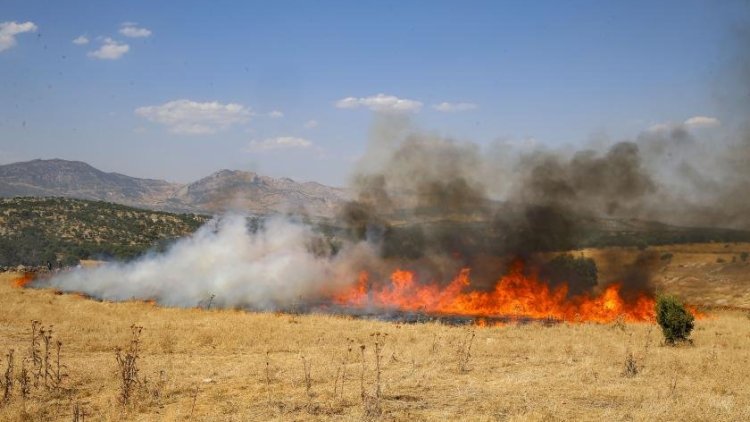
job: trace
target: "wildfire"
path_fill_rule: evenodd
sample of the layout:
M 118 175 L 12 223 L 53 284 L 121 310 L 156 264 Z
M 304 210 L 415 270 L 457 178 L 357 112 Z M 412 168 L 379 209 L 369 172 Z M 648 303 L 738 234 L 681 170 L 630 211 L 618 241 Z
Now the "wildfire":
M 29 272 L 28 272 L 23 274 L 23 275 L 12 280 L 12 283 L 13 287 L 20 288 L 26 287 L 28 284 L 34 280 L 34 274 Z
M 536 319 L 551 319 L 573 322 L 611 322 L 618 318 L 633 322 L 654 321 L 654 299 L 644 293 L 632 301 L 626 302 L 620 294 L 621 286 L 617 284 L 608 285 L 599 295 L 583 295 L 569 298 L 567 284 L 553 288 L 533 275 L 524 274 L 524 264 L 520 260 L 513 263 L 507 275 L 502 276 L 491 291 L 470 290 L 470 269 L 464 269 L 446 286 L 417 283 L 414 272 L 397 270 L 391 274 L 390 282 L 378 287 L 370 286 L 367 272 L 361 273 L 357 284 L 333 298 L 338 305 L 358 308 L 367 306 L 376 308 L 423 312 L 433 314 L 463 315 L 481 317 L 505 316 Z

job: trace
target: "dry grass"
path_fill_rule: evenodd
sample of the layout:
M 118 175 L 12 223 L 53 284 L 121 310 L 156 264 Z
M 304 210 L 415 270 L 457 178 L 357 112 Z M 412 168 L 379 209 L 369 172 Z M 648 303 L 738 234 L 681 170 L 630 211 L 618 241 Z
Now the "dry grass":
M 24 400 L 17 384 L 9 403 L 0 406 L 0 420 L 84 420 L 165 420 L 305 420 L 309 419 L 466 420 L 750 420 L 750 321 L 746 313 L 725 311 L 697 324 L 693 346 L 662 347 L 659 331 L 649 324 L 573 325 L 531 325 L 468 329 L 434 324 L 401 325 L 328 316 L 290 316 L 225 310 L 167 309 L 144 303 L 103 303 L 48 291 L 11 288 L 8 274 L 0 276 L 0 369 L 6 369 L 6 352 L 15 349 L 16 375 L 29 352 L 32 319 L 54 327 L 55 337 L 64 343 L 60 358 L 68 373 L 60 390 L 34 388 Z M 139 383 L 129 404 L 122 404 L 120 389 L 122 381 L 114 349 L 131 343 L 133 324 L 143 327 L 138 350 Z M 628 364 L 638 369 L 625 375 Z
M 646 253 L 652 253 L 657 257 L 654 270 L 654 283 L 659 290 L 677 294 L 690 303 L 704 305 L 750 308 L 750 243 L 704 243 L 674 245 L 654 246 L 647 248 Z M 600 279 L 612 281 L 616 278 L 615 274 L 623 263 L 634 261 L 641 252 L 635 248 L 610 247 L 612 248 L 586 249 L 580 253 L 595 260 L 600 270 Z

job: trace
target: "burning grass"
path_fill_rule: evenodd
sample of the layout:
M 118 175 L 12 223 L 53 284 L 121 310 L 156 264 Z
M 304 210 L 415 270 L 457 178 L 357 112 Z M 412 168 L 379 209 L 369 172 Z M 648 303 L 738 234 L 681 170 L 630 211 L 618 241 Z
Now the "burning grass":
M 542 281 L 534 274 L 526 274 L 522 260 L 515 260 L 506 276 L 502 276 L 491 291 L 479 291 L 470 289 L 470 269 L 463 269 L 455 279 L 445 286 L 434 284 L 417 283 L 415 273 L 398 269 L 390 276 L 390 282 L 379 286 L 369 286 L 368 273 L 361 273 L 357 284 L 347 291 L 335 296 L 334 301 L 343 306 L 362 309 L 373 307 L 377 309 L 417 312 L 434 315 L 447 315 L 481 317 L 502 321 L 503 318 L 564 321 L 571 322 L 596 322 L 607 323 L 623 317 L 628 322 L 654 321 L 654 300 L 644 292 L 629 302 L 620 294 L 621 286 L 617 284 L 608 285 L 599 295 L 585 294 L 569 297 L 567 285 L 561 284 L 554 288 Z
M 0 276 L 0 326 L 1 368 L 5 370 L 7 350 L 16 350 L 16 376 L 21 372 L 21 357 L 28 353 L 30 320 L 40 319 L 55 327 L 55 337 L 66 343 L 59 358 L 67 368 L 64 393 L 35 388 L 25 400 L 20 397 L 18 382 L 10 401 L 0 408 L 0 420 L 70 420 L 85 413 L 86 420 L 271 420 L 331 420 L 373 418 L 388 420 L 550 420 L 601 420 L 605 419 L 672 420 L 679 414 L 697 420 L 747 420 L 750 415 L 749 357 L 750 341 L 746 313 L 723 311 L 696 324 L 693 346 L 663 347 L 657 326 L 650 323 L 570 324 L 565 322 L 548 326 L 535 323 L 482 328 L 456 327 L 433 323 L 407 325 L 323 315 L 297 315 L 293 324 L 287 315 L 219 310 L 161 308 L 138 302 L 113 303 L 92 301 L 75 295 L 56 295 L 53 291 L 12 288 L 9 276 Z M 145 393 L 136 394 L 132 403 L 124 406 L 120 397 L 122 381 L 113 350 L 132 341 L 131 325 L 144 326 L 139 342 L 139 378 L 150 387 Z

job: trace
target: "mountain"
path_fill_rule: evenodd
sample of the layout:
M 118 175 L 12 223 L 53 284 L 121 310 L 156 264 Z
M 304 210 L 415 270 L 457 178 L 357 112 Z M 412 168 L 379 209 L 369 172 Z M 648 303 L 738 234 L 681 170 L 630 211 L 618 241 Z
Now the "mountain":
M 160 180 L 134 178 L 117 173 L 107 173 L 99 170 L 84 162 L 53 159 L 51 160 L 35 160 L 4 165 L 0 166 L 0 197 L 23 196 L 57 196 L 106 201 L 149 208 L 159 208 L 164 199 L 171 196 L 180 186 Z
M 303 210 L 313 216 L 331 216 L 346 197 L 345 191 L 313 182 L 300 183 L 288 178 L 274 178 L 243 171 L 222 170 L 190 184 L 183 185 L 160 180 L 136 178 L 116 173 L 103 172 L 83 162 L 52 159 L 14 163 L 0 166 L 0 197 L 30 196 L 35 197 L 65 197 L 112 202 L 148 209 L 185 212 L 216 213 L 233 209 L 262 214 Z
M 345 191 L 313 182 L 298 183 L 288 178 L 275 178 L 259 175 L 253 172 L 222 170 L 181 188 L 170 199 L 172 206 L 177 209 L 182 208 L 183 204 L 189 209 L 197 209 L 208 212 L 217 212 L 228 209 L 239 209 L 257 213 L 304 211 L 312 215 L 323 216 L 333 215 L 345 197 Z

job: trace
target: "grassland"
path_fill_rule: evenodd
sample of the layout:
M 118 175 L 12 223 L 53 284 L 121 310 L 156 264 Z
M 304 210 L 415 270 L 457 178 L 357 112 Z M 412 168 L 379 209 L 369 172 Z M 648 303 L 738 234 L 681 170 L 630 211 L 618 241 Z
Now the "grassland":
M 652 280 L 657 291 L 677 294 L 689 303 L 711 307 L 736 307 L 750 309 L 750 242 L 736 243 L 708 243 L 653 246 L 643 251 L 636 248 L 615 247 L 596 249 L 585 249 L 577 253 L 593 258 L 596 262 L 600 272 L 600 280 L 611 281 L 616 280 L 617 267 L 635 261 L 639 255 L 646 253 L 653 256 L 651 272 Z
M 435 324 L 406 325 L 319 315 L 260 314 L 229 310 L 169 309 L 142 302 L 106 303 L 44 290 L 12 288 L 12 274 L 0 275 L 0 380 L 7 364 L 6 351 L 15 349 L 15 374 L 19 374 L 22 358 L 29 354 L 32 319 L 53 326 L 54 337 L 63 342 L 61 360 L 68 375 L 59 391 L 34 388 L 24 401 L 17 388 L 8 402 L 0 406 L 0 420 L 73 420 L 74 408 L 85 410 L 87 420 L 482 420 L 749 420 L 750 412 L 750 319 L 745 311 L 719 311 L 697 323 L 693 345 L 663 346 L 657 326 L 646 324 L 561 324 L 548 327 L 535 324 L 480 328 L 454 327 Z M 120 385 L 114 348 L 128 346 L 131 324 L 143 326 L 139 363 L 141 379 L 147 380 L 146 387 L 138 387 L 130 405 L 119 401 Z M 381 333 L 380 383 L 377 379 L 376 333 Z M 634 375 L 625 375 L 626 358 L 632 354 L 638 372 Z

